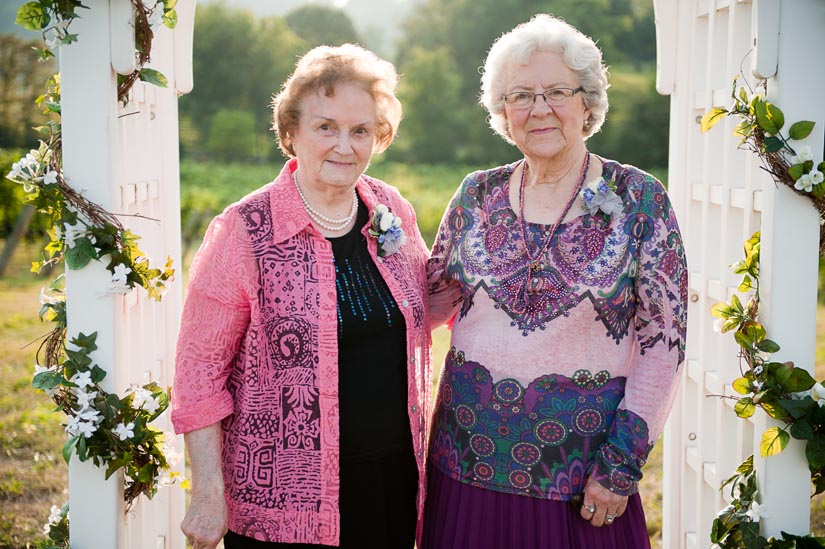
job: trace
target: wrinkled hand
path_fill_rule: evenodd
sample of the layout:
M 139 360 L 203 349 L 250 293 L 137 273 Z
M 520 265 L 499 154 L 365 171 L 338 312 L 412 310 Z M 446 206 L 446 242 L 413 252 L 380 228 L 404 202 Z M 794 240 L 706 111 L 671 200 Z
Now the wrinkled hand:
M 616 518 L 622 515 L 625 511 L 627 505 L 628 497 L 617 494 L 610 491 L 593 478 L 589 477 L 585 486 L 583 504 L 580 513 L 582 517 L 596 527 L 612 524 Z M 611 516 L 614 519 L 608 520 Z
M 193 494 L 189 507 L 180 528 L 194 549 L 214 549 L 222 539 L 228 528 L 226 506 L 222 493 L 200 494 Z

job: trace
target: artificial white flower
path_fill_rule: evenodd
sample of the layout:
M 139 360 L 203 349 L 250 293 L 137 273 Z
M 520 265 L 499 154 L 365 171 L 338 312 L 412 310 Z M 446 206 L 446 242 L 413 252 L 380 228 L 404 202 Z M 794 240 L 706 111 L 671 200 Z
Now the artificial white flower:
M 768 505 L 761 505 L 757 502 L 753 501 L 750 508 L 745 514 L 754 522 L 759 522 L 761 518 L 768 518 L 770 515 L 765 511 Z
M 380 203 L 375 207 L 375 211 L 382 215 L 388 213 L 389 211 L 388 207 L 385 205 Z
M 161 450 L 170 466 L 173 467 L 177 465 L 182 459 L 182 454 L 179 452 L 177 452 L 172 442 L 171 442 L 173 435 L 172 433 L 164 433 L 165 438 L 164 443 Z
M 809 146 L 801 146 L 797 151 L 797 155 L 791 158 L 791 164 L 798 164 L 813 160 L 813 154 Z
M 815 186 L 816 184 L 822 183 L 824 178 L 823 173 L 815 168 L 813 168 L 808 174 L 811 178 Z
M 77 399 L 79 407 L 80 405 L 82 412 L 89 408 L 98 394 L 96 391 L 87 392 L 83 390 L 78 388 L 75 392 Z
M 163 23 L 163 18 L 164 12 L 162 4 L 154 7 L 150 13 L 148 20 L 150 27 L 155 28 Z
M 78 434 L 86 438 L 91 438 L 97 430 L 97 424 L 90 422 L 80 422 L 78 425 Z
M 794 188 L 798 190 L 802 190 L 805 192 L 811 192 L 813 187 L 814 183 L 813 179 L 810 174 L 803 174 L 795 181 Z
M 86 227 L 81 223 L 79 222 L 74 225 L 69 225 L 64 223 L 64 239 L 66 246 L 70 249 L 74 247 L 78 238 L 85 236 L 86 232 Z
M 51 505 L 50 514 L 48 521 L 48 525 L 54 525 L 58 523 L 61 519 L 61 509 L 55 505 Z
M 761 375 L 764 370 L 763 366 L 761 365 L 757 365 L 753 370 L 754 375 Z
M 127 424 L 120 423 L 114 428 L 115 435 L 116 433 L 122 442 L 130 438 L 134 437 L 134 424 L 135 423 L 131 422 Z
M 93 384 L 91 377 L 91 372 L 88 371 L 84 372 L 78 372 L 70 378 L 70 381 L 82 389 Z
M 99 411 L 93 408 L 89 408 L 80 411 L 76 416 L 81 420 L 86 421 L 92 423 L 96 425 L 102 422 L 103 418 Z
M 125 280 L 128 274 L 132 272 L 132 270 L 124 264 L 121 263 L 115 266 L 112 278 L 113 281 L 121 279 Z
M 393 217 L 390 213 L 386 213 L 381 215 L 380 222 L 380 230 L 385 231 L 389 230 L 393 225 Z
M 716 319 L 713 325 L 713 331 L 717 333 L 721 333 L 724 325 L 727 319 L 723 317 Z
M 57 172 L 53 170 L 49 170 L 48 172 L 44 174 L 42 182 L 45 184 L 53 184 L 57 183 Z
M 46 305 L 55 304 L 65 301 L 61 297 L 50 295 L 45 287 L 42 287 L 40 293 L 39 299 L 41 305 Z
M 112 276 L 110 288 L 109 287 L 110 292 L 117 294 L 124 294 L 129 293 L 132 289 L 128 282 L 127 275 L 133 271 L 122 263 L 115 266 Z
M 156 399 L 150 394 L 150 396 L 144 400 L 142 408 L 150 414 L 154 414 L 158 410 L 160 406 L 160 402 Z

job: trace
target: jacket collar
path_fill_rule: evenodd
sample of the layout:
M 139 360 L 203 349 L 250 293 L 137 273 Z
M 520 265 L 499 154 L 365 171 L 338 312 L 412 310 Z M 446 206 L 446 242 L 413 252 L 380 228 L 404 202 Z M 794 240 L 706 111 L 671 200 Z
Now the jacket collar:
M 314 225 L 305 208 L 292 179 L 292 175 L 298 168 L 298 160 L 293 158 L 285 163 L 280 173 L 270 186 L 269 193 L 269 199 L 273 222 L 273 243 L 277 244 L 291 238 L 304 230 L 320 233 Z M 362 174 L 356 184 L 356 190 L 369 212 L 373 211 L 378 199 L 371 184 L 374 180 L 368 176 Z M 370 214 L 367 225 L 360 230 L 365 235 L 372 218 Z

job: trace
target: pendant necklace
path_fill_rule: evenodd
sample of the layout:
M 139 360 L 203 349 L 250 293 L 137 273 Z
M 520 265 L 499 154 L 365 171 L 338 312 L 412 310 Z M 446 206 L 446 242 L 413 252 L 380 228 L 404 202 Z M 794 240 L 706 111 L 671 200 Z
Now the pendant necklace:
M 298 183 L 296 170 L 292 175 L 293 181 L 304 206 L 311 219 L 322 228 L 332 232 L 339 232 L 344 229 L 351 223 L 358 211 L 358 206 L 357 193 L 353 187 L 353 196 L 351 210 L 347 217 L 339 219 L 330 218 L 313 208 L 309 203 L 302 191 Z
M 519 291 L 518 300 L 525 305 L 523 310 L 514 312 L 522 313 L 527 310 L 529 303 L 529 295 L 541 293 L 543 286 L 541 274 L 544 269 L 544 257 L 558 228 L 570 210 L 575 199 L 581 189 L 590 164 L 590 154 L 587 150 L 578 181 L 563 211 L 555 224 L 551 225 L 547 235 L 538 252 L 534 256 L 530 252 L 530 248 L 527 237 L 527 224 L 524 214 L 524 201 L 526 178 L 528 163 L 524 160 L 519 190 L 519 227 L 528 261 L 527 271 L 523 277 L 523 283 Z

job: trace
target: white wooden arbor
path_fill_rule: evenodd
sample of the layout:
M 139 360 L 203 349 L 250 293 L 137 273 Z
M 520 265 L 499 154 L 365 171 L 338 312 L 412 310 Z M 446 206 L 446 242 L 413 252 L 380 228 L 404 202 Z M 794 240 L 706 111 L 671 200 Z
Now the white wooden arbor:
M 108 210 L 125 216 L 120 221 L 141 237 L 140 246 L 155 264 L 162 265 L 169 254 L 179 270 L 162 303 L 152 302 L 140 287 L 124 296 L 103 296 L 111 277 L 103 264 L 94 262 L 80 271 L 66 272 L 68 335 L 98 331 L 98 349 L 92 357 L 107 373 L 103 388 L 121 395 L 131 385 L 156 381 L 162 386 L 171 386 L 181 298 L 180 219 L 177 95 L 192 90 L 192 40 L 195 0 L 179 0 L 176 7 L 180 21 L 176 29 L 156 28 L 150 65 L 169 78 L 169 88 L 163 89 L 139 82 L 132 88 L 127 105 L 118 103 L 116 73 L 131 73 L 136 62 L 130 0 L 84 0 L 86 6 L 70 29 L 79 35 L 78 42 L 60 49 L 64 169 L 68 183 Z M 70 537 L 72 548 L 176 549 L 186 547 L 179 526 L 184 510 L 184 492 L 178 487 L 162 488 L 152 501 L 141 496 L 128 515 L 124 514 L 122 474 L 116 474 L 105 482 L 103 470 L 73 458 L 69 469 Z M 153 424 L 165 431 L 173 430 L 166 413 Z M 181 438 L 174 443 L 179 452 L 184 451 Z M 127 216 L 135 213 L 155 220 Z
M 821 52 L 825 50 L 825 3 L 821 0 L 654 0 L 658 51 L 657 84 L 659 92 L 671 96 L 669 191 L 676 208 L 686 245 L 690 275 L 690 299 L 686 365 L 679 394 L 665 436 L 663 547 L 671 549 L 710 547 L 709 534 L 715 514 L 728 503 L 718 488 L 747 456 L 754 453 L 762 500 L 771 516 L 762 520 L 762 535 L 779 535 L 782 530 L 799 535 L 809 533 L 810 482 L 803 445 L 793 441 L 781 455 L 760 460 L 758 443 L 765 428 L 773 425 L 761 410 L 748 421 L 735 417 L 731 401 L 708 396 L 731 394 L 730 381 L 740 376 L 736 344 L 731 336 L 714 333 L 709 308 L 718 301 L 728 301 L 740 280 L 727 267 L 743 257 L 742 242 L 761 229 L 761 316 L 770 337 L 783 347 L 775 357 L 812 371 L 814 360 L 819 220 L 814 207 L 785 187 L 777 188 L 751 152 L 737 150 L 738 138 L 731 135 L 736 121 L 728 119 L 703 136 L 697 122 L 710 107 L 730 107 L 733 78 L 738 74 L 753 84 L 760 78 L 768 79 L 769 99 L 783 110 L 788 124 L 800 120 L 816 121 L 816 128 L 802 144 L 811 146 L 817 162 L 822 160 L 825 110 L 821 91 L 825 82 Z

